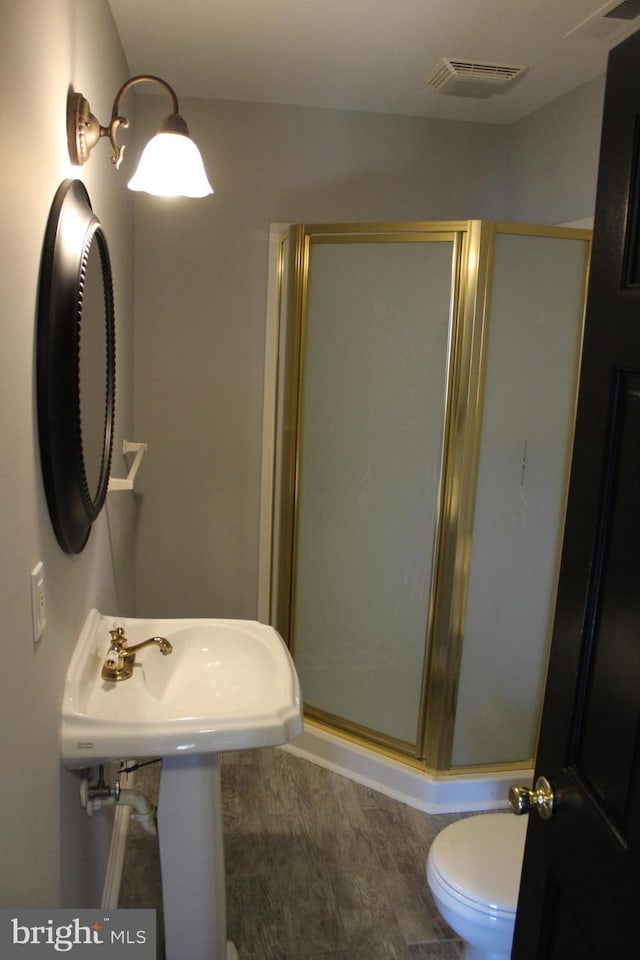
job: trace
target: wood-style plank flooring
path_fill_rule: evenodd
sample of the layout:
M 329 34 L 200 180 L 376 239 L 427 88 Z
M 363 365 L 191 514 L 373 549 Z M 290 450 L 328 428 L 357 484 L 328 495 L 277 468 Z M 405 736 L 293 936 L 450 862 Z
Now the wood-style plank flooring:
M 463 948 L 438 915 L 426 885 L 425 862 L 430 843 L 442 828 L 457 818 L 451 815 L 427 815 L 277 748 L 224 754 L 222 768 L 227 889 L 228 937 L 235 943 L 240 960 L 460 960 Z M 161 883 L 157 842 L 132 822 L 125 861 L 119 906 L 157 908 L 162 943 Z M 136 784 L 156 803 L 159 764 L 139 770 Z

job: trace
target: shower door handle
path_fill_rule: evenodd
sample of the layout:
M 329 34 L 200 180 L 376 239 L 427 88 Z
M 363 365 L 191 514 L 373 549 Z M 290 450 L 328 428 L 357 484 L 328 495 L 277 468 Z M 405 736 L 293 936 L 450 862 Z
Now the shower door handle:
M 509 791 L 509 805 L 512 812 L 518 816 L 527 813 L 534 808 L 542 820 L 549 820 L 553 815 L 555 798 L 553 789 L 547 779 L 542 776 L 537 779 L 534 790 L 519 786 L 512 786 Z

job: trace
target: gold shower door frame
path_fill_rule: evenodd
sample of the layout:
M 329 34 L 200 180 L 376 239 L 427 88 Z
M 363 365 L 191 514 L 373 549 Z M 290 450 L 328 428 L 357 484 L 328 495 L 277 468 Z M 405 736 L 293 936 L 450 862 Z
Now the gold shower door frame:
M 287 299 L 288 320 L 281 342 L 282 355 L 279 370 L 281 401 L 279 440 L 280 483 L 275 486 L 280 522 L 273 539 L 279 573 L 276 593 L 272 597 L 271 620 L 295 654 L 295 640 L 292 636 L 293 613 L 296 599 L 296 532 L 300 476 L 300 417 L 310 252 L 313 243 L 343 243 L 452 242 L 453 254 L 447 384 L 445 402 L 441 480 L 436 521 L 436 540 L 425 643 L 426 647 L 417 730 L 421 732 L 413 745 L 305 704 L 305 716 L 358 740 L 427 768 L 441 769 L 447 748 L 450 757 L 455 711 L 455 682 L 460 661 L 464 616 L 464 586 L 460 564 L 468 566 L 474 497 L 464 493 L 475 488 L 469 474 L 476 468 L 479 429 L 475 429 L 479 410 L 484 290 L 480 289 L 482 237 L 484 227 L 479 221 L 384 223 L 380 224 L 301 225 L 291 228 Z
M 587 239 L 588 231 L 468 220 L 390 223 L 299 225 L 290 229 L 288 270 L 281 263 L 281 275 L 286 275 L 286 319 L 280 335 L 278 374 L 278 418 L 273 516 L 278 518 L 272 531 L 272 570 L 278 569 L 272 585 L 270 618 L 295 655 L 295 638 L 291 636 L 296 596 L 296 531 L 300 482 L 301 410 L 310 251 L 314 243 L 378 243 L 454 241 L 448 365 L 440 490 L 436 521 L 436 535 L 429 605 L 416 744 L 410 744 L 305 704 L 305 717 L 360 744 L 440 775 L 451 769 L 458 686 L 465 626 L 482 424 L 482 413 L 495 238 L 498 233 Z M 532 759 L 524 757 L 516 762 L 482 764 L 464 771 L 521 767 Z

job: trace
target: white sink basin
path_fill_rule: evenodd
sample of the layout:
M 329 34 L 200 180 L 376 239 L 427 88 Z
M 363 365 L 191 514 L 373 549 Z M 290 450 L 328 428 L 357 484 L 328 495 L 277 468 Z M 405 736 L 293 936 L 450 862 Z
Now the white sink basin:
M 112 760 L 209 754 L 224 751 L 284 744 L 302 731 L 300 690 L 293 662 L 280 636 L 273 628 L 254 621 L 202 619 L 160 620 L 121 619 L 130 647 L 152 636 L 163 636 L 173 645 L 173 653 L 164 657 L 154 645 L 138 651 L 132 677 L 118 682 L 102 680 L 101 671 L 116 618 L 91 610 L 74 651 L 66 679 L 62 716 L 62 761 L 68 769 L 80 768 Z

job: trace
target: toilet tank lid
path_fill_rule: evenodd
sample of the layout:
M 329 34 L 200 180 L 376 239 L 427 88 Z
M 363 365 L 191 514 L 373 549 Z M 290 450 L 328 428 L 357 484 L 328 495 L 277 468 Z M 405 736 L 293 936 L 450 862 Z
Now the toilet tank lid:
M 458 821 L 448 826 L 437 836 L 432 845 L 429 856 L 432 866 L 448 885 L 456 890 L 464 897 L 480 904 L 503 910 L 516 910 L 524 852 L 527 823 L 527 817 L 518 817 L 508 813 L 475 815 Z

